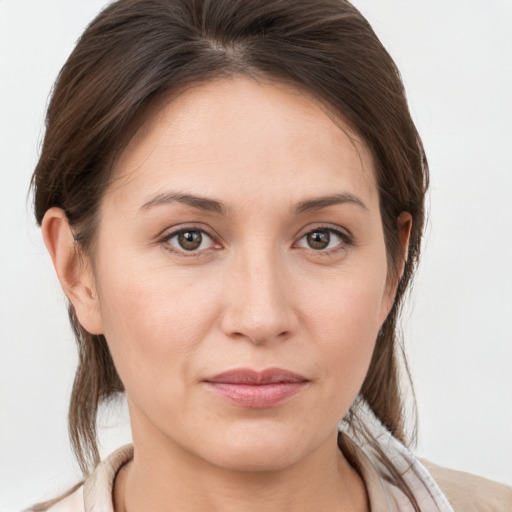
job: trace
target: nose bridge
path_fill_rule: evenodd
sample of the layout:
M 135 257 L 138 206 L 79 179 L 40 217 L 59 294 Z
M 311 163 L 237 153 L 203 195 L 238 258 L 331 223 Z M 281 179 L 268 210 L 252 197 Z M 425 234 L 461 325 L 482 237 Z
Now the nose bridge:
M 245 337 L 256 343 L 264 343 L 278 337 L 282 338 L 291 333 L 294 327 L 294 317 L 285 262 L 282 254 L 272 244 L 267 243 L 242 250 L 237 254 L 229 277 L 228 294 L 224 322 L 224 330 L 227 334 Z

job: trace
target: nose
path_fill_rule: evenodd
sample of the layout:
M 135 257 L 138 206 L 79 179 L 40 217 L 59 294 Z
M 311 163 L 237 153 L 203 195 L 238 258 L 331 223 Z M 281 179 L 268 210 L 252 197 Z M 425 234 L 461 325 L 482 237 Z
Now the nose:
M 241 256 L 234 264 L 228 273 L 225 288 L 225 301 L 221 324 L 224 334 L 232 338 L 245 339 L 256 345 L 264 345 L 275 341 L 288 339 L 295 331 L 297 326 L 297 318 L 292 299 L 293 293 L 293 283 L 283 259 L 269 250 L 264 253 Z

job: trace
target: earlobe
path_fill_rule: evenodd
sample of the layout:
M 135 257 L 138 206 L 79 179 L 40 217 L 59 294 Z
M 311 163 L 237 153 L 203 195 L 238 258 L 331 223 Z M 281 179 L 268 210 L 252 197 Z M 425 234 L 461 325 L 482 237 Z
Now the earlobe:
M 41 225 L 44 242 L 51 258 L 63 291 L 73 305 L 80 324 L 91 334 L 103 334 L 102 322 L 97 294 L 95 291 L 94 276 L 90 265 L 86 258 L 81 257 L 65 212 L 59 208 L 53 207 L 46 212 Z

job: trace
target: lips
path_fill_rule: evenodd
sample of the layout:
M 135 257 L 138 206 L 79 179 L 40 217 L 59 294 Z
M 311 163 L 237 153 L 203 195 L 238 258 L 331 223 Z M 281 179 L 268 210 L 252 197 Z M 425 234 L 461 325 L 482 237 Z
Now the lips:
M 241 407 L 261 409 L 277 406 L 299 392 L 308 383 L 308 379 L 303 376 L 287 370 L 276 368 L 271 368 L 260 372 L 250 369 L 241 368 L 221 373 L 203 380 L 210 390 L 231 402 Z

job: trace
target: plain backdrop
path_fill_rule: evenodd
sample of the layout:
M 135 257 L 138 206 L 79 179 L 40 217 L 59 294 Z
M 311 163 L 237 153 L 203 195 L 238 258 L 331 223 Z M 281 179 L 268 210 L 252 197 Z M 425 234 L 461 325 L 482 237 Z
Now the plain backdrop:
M 508 0 L 356 0 L 355 5 L 366 15 L 402 72 L 414 118 L 425 143 L 431 166 L 430 213 L 422 264 L 404 321 L 404 331 L 416 392 L 419 416 L 419 442 L 416 452 L 436 463 L 471 471 L 512 485 L 512 22 L 512 2 Z M 16 511 L 39 499 L 52 496 L 79 480 L 79 471 L 70 451 L 66 428 L 67 404 L 76 361 L 75 346 L 68 325 L 64 299 L 34 221 L 27 192 L 43 132 L 43 115 L 52 83 L 84 27 L 105 4 L 105 0 L 0 0 L 0 511 Z M 121 409 L 101 418 L 102 454 L 106 454 L 130 439 L 125 411 Z

